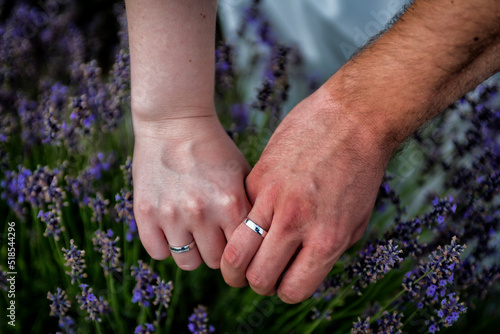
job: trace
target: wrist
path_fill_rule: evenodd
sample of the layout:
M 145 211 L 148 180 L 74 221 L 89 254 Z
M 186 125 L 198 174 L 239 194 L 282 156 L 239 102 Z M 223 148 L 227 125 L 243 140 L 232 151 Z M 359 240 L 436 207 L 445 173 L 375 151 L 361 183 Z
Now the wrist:
M 398 95 L 387 94 L 382 87 L 370 81 L 362 80 L 366 73 L 361 73 L 364 69 L 346 65 L 327 81 L 319 90 L 324 97 L 323 99 L 328 102 L 328 109 L 339 115 L 333 116 L 338 119 L 340 126 L 350 132 L 349 136 L 356 139 L 360 151 L 366 150 L 368 154 L 373 154 L 383 160 L 389 160 L 391 155 L 413 130 L 396 118 L 391 112 L 396 109 L 405 115 L 405 108 L 411 108 L 409 103 L 404 103 L 400 100 Z
M 203 138 L 208 136 L 216 131 L 223 131 L 214 108 L 192 108 L 184 107 L 180 113 L 162 113 L 156 111 L 152 113 L 140 112 L 132 112 L 132 117 L 134 133 L 136 140 L 143 138 L 159 139 L 163 141 L 168 141 L 177 142 L 193 140 L 197 138 Z
M 355 122 L 371 130 L 379 145 L 392 151 L 413 132 L 471 89 L 500 69 L 500 62 L 497 56 L 499 49 L 498 26 L 496 18 L 487 18 L 487 10 L 463 1 L 454 6 L 444 1 L 434 4 L 423 1 L 416 1 L 397 23 L 376 41 L 342 67 L 324 86 L 331 98 L 341 104 Z M 484 25 L 477 24 L 477 17 L 484 17 Z M 466 16 L 468 20 L 459 20 L 460 16 Z
M 370 120 L 367 115 L 372 114 L 366 103 L 354 103 L 349 95 L 340 95 L 345 93 L 341 90 L 333 91 L 329 89 L 327 85 L 322 85 L 311 97 L 317 102 L 313 102 L 313 106 L 314 114 L 311 116 L 318 120 L 321 125 L 316 129 L 318 136 L 322 137 L 325 142 L 333 143 L 332 154 L 348 159 L 354 164 L 360 164 L 368 168 L 373 168 L 383 173 L 384 170 L 392 154 L 398 145 L 387 137 L 381 134 L 381 129 L 377 122 Z

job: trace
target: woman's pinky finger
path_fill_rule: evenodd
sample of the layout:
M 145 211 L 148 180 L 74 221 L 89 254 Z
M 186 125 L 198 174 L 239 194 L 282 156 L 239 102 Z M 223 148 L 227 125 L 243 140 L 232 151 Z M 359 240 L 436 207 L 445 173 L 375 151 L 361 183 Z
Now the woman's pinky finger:
M 168 244 L 162 229 L 158 227 L 150 227 L 145 229 L 141 229 L 138 225 L 138 231 L 140 239 L 144 247 L 148 253 L 153 259 L 158 260 L 163 260 L 167 258 L 171 255 Z
M 226 245 L 226 239 L 224 233 L 222 229 L 215 226 L 212 228 L 206 228 L 205 230 L 197 231 L 194 234 L 198 249 L 201 256 L 206 265 L 212 269 L 216 269 L 220 268 L 220 262 L 224 249 Z

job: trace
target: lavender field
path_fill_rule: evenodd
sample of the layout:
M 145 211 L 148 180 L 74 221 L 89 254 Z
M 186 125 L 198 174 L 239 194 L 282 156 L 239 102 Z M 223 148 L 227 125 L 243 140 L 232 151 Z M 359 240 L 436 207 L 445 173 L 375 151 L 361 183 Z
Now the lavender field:
M 369 226 L 362 240 L 345 253 L 313 296 L 300 304 L 288 305 L 276 298 L 257 295 L 249 288 L 235 289 L 226 285 L 219 271 L 203 266 L 192 272 L 179 270 L 171 258 L 159 262 L 150 258 L 141 244 L 134 219 L 132 168 L 134 139 L 130 114 L 130 69 L 125 9 L 122 3 L 62 0 L 33 3 L 0 0 L 0 333 L 428 333 L 491 333 L 500 326 L 500 109 L 499 80 L 494 77 L 478 86 L 409 139 L 392 159 L 380 188 Z M 215 101 L 222 124 L 253 166 L 284 113 L 292 78 L 307 83 L 304 97 L 318 87 L 314 77 L 301 69 L 301 50 L 294 46 L 282 44 L 273 38 L 272 25 L 254 2 L 242 14 L 237 43 L 220 36 L 216 50 Z M 255 90 L 248 87 L 255 72 L 261 76 Z M 236 64 L 241 51 L 249 63 L 243 67 Z

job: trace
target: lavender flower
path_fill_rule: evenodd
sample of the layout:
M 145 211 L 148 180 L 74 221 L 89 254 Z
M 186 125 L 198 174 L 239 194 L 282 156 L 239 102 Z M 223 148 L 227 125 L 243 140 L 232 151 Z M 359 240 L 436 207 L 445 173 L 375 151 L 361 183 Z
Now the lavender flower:
M 38 75 L 39 71 L 37 59 L 36 47 L 32 40 L 34 29 L 34 25 L 39 22 L 42 14 L 40 11 L 30 7 L 23 3 L 13 8 L 12 14 L 5 23 L 5 27 L 1 29 L 0 40 L 1 47 L 0 50 L 0 63 L 5 64 L 10 66 L 2 66 L 3 81 L 8 85 L 12 87 L 19 87 L 24 82 L 28 82 Z
M 121 49 L 116 56 L 115 62 L 111 71 L 110 72 L 109 81 L 106 85 L 106 88 L 108 96 L 105 103 L 105 107 L 103 111 L 100 115 L 103 119 L 104 124 L 103 129 L 110 132 L 116 129 L 123 116 L 122 105 L 129 97 L 126 92 L 130 81 L 130 58 L 128 53 L 123 49 Z
M 160 280 L 160 277 L 157 277 L 157 283 L 155 287 L 154 285 L 154 294 L 156 298 L 153 303 L 155 305 L 160 304 L 164 306 L 162 307 L 168 308 L 172 294 L 173 286 L 173 284 L 170 280 L 167 284 L 164 280 Z
M 96 195 L 96 197 L 89 200 L 89 207 L 92 209 L 93 213 L 91 220 L 94 222 L 102 222 L 103 217 L 108 214 L 108 210 L 107 207 L 109 204 L 109 200 L 103 198 L 103 196 L 98 192 Z
M 58 287 L 55 293 L 48 292 L 47 297 L 51 302 L 50 309 L 51 309 L 50 314 L 50 316 L 54 316 L 61 317 L 65 316 L 67 311 L 71 305 L 70 301 L 68 299 L 65 291 Z
M 311 317 L 312 320 L 315 320 L 320 318 L 330 321 L 331 319 L 332 310 L 326 310 L 326 311 L 322 313 L 315 307 L 312 310 L 313 314 Z
M 135 277 L 136 281 L 136 284 L 132 292 L 133 293 L 132 302 L 137 303 L 141 306 L 149 307 L 150 303 L 150 300 L 155 297 L 154 281 L 158 279 L 158 275 L 151 270 L 146 264 L 139 260 L 137 267 L 133 266 L 131 268 L 131 276 Z
M 60 317 L 59 320 L 58 324 L 60 328 L 64 331 L 63 333 L 67 334 L 71 334 L 75 333 L 74 326 L 75 326 L 75 322 L 73 318 L 71 316 L 65 315 L 67 316 Z
M 383 180 L 380 186 L 375 205 L 376 209 L 382 212 L 384 212 L 386 208 L 386 203 L 388 202 L 396 208 L 396 214 L 394 218 L 395 222 L 401 221 L 401 216 L 406 212 L 404 207 L 401 204 L 401 200 L 398 194 L 391 188 L 390 183 L 394 176 L 386 172 L 384 175 Z
M 118 36 L 120 41 L 120 48 L 124 49 L 128 48 L 129 44 L 128 37 L 128 31 L 126 13 L 125 9 L 123 5 L 124 4 L 117 3 L 114 8 L 114 12 L 117 18 L 120 28 L 118 32 Z
M 353 327 L 351 330 L 351 334 L 372 334 L 373 332 L 374 331 L 370 328 L 370 324 L 369 322 L 370 318 L 362 319 L 358 317 L 358 321 L 353 323 Z
M 95 321 L 100 322 L 102 321 L 101 316 L 105 314 L 109 313 L 110 310 L 107 302 L 101 297 L 97 298 L 92 292 L 92 288 L 88 288 L 88 285 L 84 284 L 80 285 L 82 291 L 81 295 L 75 297 L 80 305 L 80 310 L 85 310 L 88 314 L 87 320 L 91 320 Z
M 95 231 L 95 236 L 92 240 L 94 245 L 94 249 L 101 253 L 102 255 L 101 265 L 103 268 L 106 276 L 114 272 L 121 272 L 122 270 L 121 265 L 119 260 L 121 253 L 121 249 L 116 246 L 119 240 L 118 235 L 113 241 L 113 231 L 109 229 L 106 233 L 100 230 Z
M 446 245 L 443 250 L 440 246 L 432 254 L 428 256 L 428 261 L 422 261 L 418 267 L 413 271 L 408 272 L 403 279 L 403 287 L 408 293 L 408 297 L 421 305 L 428 305 L 436 303 L 440 297 L 446 296 L 446 286 L 453 282 L 455 266 L 459 261 L 460 254 L 464 251 L 466 245 L 458 245 L 456 237 L 453 237 L 450 245 Z
M 90 133 L 92 129 L 92 126 L 96 118 L 95 113 L 91 106 L 90 96 L 83 94 L 80 96 L 72 99 L 72 105 L 73 111 L 71 114 L 70 118 L 73 122 L 72 123 L 73 127 L 73 131 L 81 135 L 86 135 Z
M 79 250 L 75 244 L 73 238 L 70 241 L 70 249 L 61 248 L 64 253 L 65 265 L 66 266 L 70 267 L 71 271 L 66 272 L 71 278 L 71 283 L 74 284 L 78 280 L 87 277 L 87 275 L 84 271 L 86 267 L 84 258 L 85 252 L 84 250 Z
M 103 172 L 110 170 L 115 161 L 115 157 L 113 153 L 106 154 L 100 151 L 99 153 L 89 158 L 89 165 L 79 172 L 77 176 L 73 177 L 66 175 L 65 179 L 67 184 L 68 191 L 72 194 L 74 198 L 81 206 L 88 205 L 90 197 L 96 192 L 94 185 L 95 182 L 101 179 Z
M 222 97 L 228 91 L 233 87 L 235 74 L 233 68 L 233 48 L 230 44 L 223 42 L 225 43 L 220 43 L 216 50 L 215 57 L 215 88 L 218 95 Z
M 386 311 L 384 311 L 381 318 L 377 319 L 376 332 L 381 334 L 390 333 L 402 333 L 401 327 L 403 326 L 402 319 L 404 314 L 394 311 L 392 314 Z
M 104 114 L 106 110 L 107 100 L 107 90 L 105 85 L 102 81 L 101 74 L 101 69 L 94 59 L 88 63 L 83 63 L 78 66 L 73 67 L 71 75 L 74 81 L 78 83 L 79 89 L 77 95 L 72 98 L 72 106 L 73 111 L 70 117 L 70 124 L 63 124 L 66 145 L 70 151 L 76 151 L 80 148 L 77 136 L 86 136 L 93 133 L 96 122 L 100 115 Z
M 130 242 L 137 234 L 137 228 L 134 215 L 133 208 L 133 193 L 128 190 L 122 189 L 118 195 L 117 193 L 115 197 L 116 201 L 115 210 L 118 215 L 118 221 L 126 223 L 128 226 L 128 230 L 126 234 L 126 240 Z
M 351 334 L 367 334 L 369 333 L 386 334 L 392 333 L 390 334 L 402 333 L 400 328 L 404 325 L 401 321 L 404 315 L 395 311 L 392 314 L 386 311 L 384 311 L 381 316 L 381 317 L 377 319 L 376 323 L 370 324 L 370 317 L 363 320 L 358 317 L 358 321 L 353 323 L 353 327 L 351 330 Z
M 6 103 L 6 105 L 15 103 L 12 101 L 2 101 L 10 98 L 6 96 L 3 96 L 1 88 L 0 89 L 0 114 L 3 116 L 0 120 L 0 143 L 5 143 L 9 141 L 12 136 L 16 134 L 16 131 L 19 131 L 17 118 L 11 113 L 7 110 L 2 110 L 4 109 L 2 104 Z
M 263 111 L 268 112 L 272 115 L 276 122 L 282 118 L 281 111 L 283 103 L 287 100 L 289 87 L 287 70 L 287 66 L 289 61 L 288 56 L 291 49 L 282 45 L 278 45 L 273 48 L 270 64 L 266 72 L 266 77 L 261 88 L 258 89 L 257 100 L 253 105 L 256 109 Z M 272 125 L 276 126 L 277 124 Z
M 61 187 L 59 187 L 58 177 L 61 175 L 60 171 L 56 169 L 52 170 L 47 166 L 38 166 L 36 170 L 32 172 L 25 172 L 24 175 L 28 177 L 18 180 L 24 182 L 23 189 L 25 195 L 24 197 L 32 206 L 41 207 L 48 204 L 50 207 L 60 209 L 64 204 L 64 199 L 66 198 L 66 194 Z
M 253 30 L 259 38 L 259 42 L 265 45 L 271 46 L 275 44 L 276 39 L 272 32 L 270 27 L 270 23 L 268 19 L 260 9 L 260 0 L 253 0 L 251 5 L 244 10 L 243 16 L 243 20 L 239 29 L 238 34 L 243 35 L 249 30 Z
M 134 334 L 149 334 L 155 332 L 155 329 L 153 325 L 148 323 L 147 323 L 143 325 L 138 325 L 135 329 Z
M 189 317 L 189 321 L 188 328 L 192 334 L 204 334 L 211 333 L 215 332 L 215 328 L 207 324 L 208 323 L 208 319 L 206 307 L 199 305 L 196 309 L 195 307 L 193 314 Z
M 50 292 L 48 292 L 47 297 L 51 302 L 50 309 L 50 316 L 54 316 L 59 318 L 59 327 L 66 333 L 74 333 L 73 327 L 74 325 L 74 321 L 71 317 L 66 314 L 71 305 L 70 301 L 68 299 L 65 291 L 57 287 L 57 291 L 53 294 Z
M 59 235 L 65 228 L 61 224 L 61 213 L 55 209 L 45 212 L 40 210 L 37 217 L 38 219 L 39 217 L 42 222 L 46 223 L 46 229 L 43 236 L 53 236 L 56 241 L 59 240 Z
M 313 296 L 316 298 L 323 298 L 328 301 L 329 300 L 337 293 L 342 285 L 342 280 L 340 275 L 335 275 L 325 278 L 316 291 Z
M 249 123 L 249 118 L 248 120 L 249 113 L 249 109 L 248 105 L 244 104 L 235 104 L 230 107 L 230 113 L 233 120 L 236 126 L 236 131 L 239 133 L 243 132 L 247 127 Z
M 467 309 L 464 305 L 464 303 L 458 303 L 459 298 L 455 297 L 455 293 L 450 293 L 447 298 L 443 299 L 441 303 L 441 309 L 436 313 L 440 319 L 438 322 L 438 324 L 444 327 L 448 327 L 454 324 L 458 320 L 460 313 L 465 313 Z
M 31 146 L 39 144 L 42 142 L 44 129 L 44 123 L 43 116 L 39 111 L 37 103 L 34 101 L 30 101 L 24 98 L 19 101 L 18 114 L 20 118 L 22 130 L 21 136 L 24 143 Z
M 97 154 L 89 158 L 89 165 L 86 169 L 86 173 L 90 175 L 95 181 L 101 179 L 102 173 L 109 170 L 114 163 L 116 159 L 114 153 L 110 153 L 106 154 L 102 152 L 98 152 Z
M 397 264 L 403 260 L 399 255 L 402 253 L 398 246 L 394 244 L 392 239 L 386 242 L 382 242 L 374 247 L 371 243 L 360 253 L 358 262 L 354 265 L 350 265 L 346 270 L 352 280 L 355 276 L 357 279 L 353 287 L 358 293 L 360 289 L 365 287 L 381 278 Z
M 126 160 L 125 164 L 120 166 L 121 171 L 122 170 L 124 178 L 126 188 L 131 189 L 133 188 L 133 184 L 132 165 L 132 159 L 129 155 Z
M 42 143 L 51 143 L 59 146 L 63 137 L 62 126 L 62 119 L 67 103 L 68 87 L 63 85 L 58 82 L 53 85 L 44 92 L 39 106 L 41 115 L 43 115 L 43 122 L 44 126 Z
M 21 166 L 18 166 L 18 171 L 6 171 L 4 178 L 0 183 L 0 186 L 3 190 L 1 194 L 1 198 L 6 201 L 9 206 L 16 214 L 21 219 L 25 216 L 27 212 L 25 204 L 28 200 L 25 192 L 27 179 L 31 175 L 31 171 Z
M 395 226 L 384 235 L 384 239 L 391 239 L 396 240 L 402 246 L 403 256 L 410 255 L 419 255 L 422 251 L 422 245 L 417 241 L 422 231 L 422 227 L 426 227 L 432 230 L 436 231 L 437 227 L 444 222 L 445 217 L 454 213 L 457 207 L 455 202 L 450 195 L 448 198 L 439 200 L 437 197 L 432 201 L 433 205 L 433 210 L 421 217 L 406 221 L 399 220 Z M 404 208 L 399 208 L 397 215 L 398 219 L 403 212 L 404 214 Z

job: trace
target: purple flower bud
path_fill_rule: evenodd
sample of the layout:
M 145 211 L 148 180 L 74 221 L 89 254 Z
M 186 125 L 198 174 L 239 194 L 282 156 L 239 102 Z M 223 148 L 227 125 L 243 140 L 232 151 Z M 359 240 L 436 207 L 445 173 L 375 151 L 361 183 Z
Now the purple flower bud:
M 103 267 L 106 276 L 113 272 L 122 272 L 121 264 L 119 259 L 121 254 L 121 249 L 117 245 L 120 237 L 116 237 L 113 241 L 113 233 L 111 229 L 105 232 L 98 230 L 95 232 L 95 236 L 92 240 L 94 245 L 94 249 L 102 254 L 101 266 Z
M 75 244 L 73 238 L 70 241 L 70 249 L 61 248 L 64 254 L 64 258 L 66 261 L 65 266 L 70 267 L 70 271 L 65 273 L 71 277 L 71 283 L 73 284 L 80 279 L 87 277 L 87 274 L 83 272 L 86 267 L 84 258 L 85 252 L 84 250 L 79 250 Z
M 92 292 L 92 288 L 88 288 L 88 285 L 82 283 L 80 286 L 82 290 L 81 295 L 75 297 L 80 305 L 80 309 L 85 310 L 88 314 L 87 320 L 91 320 L 95 321 L 100 322 L 102 321 L 101 316 L 105 314 L 109 313 L 110 310 L 107 302 L 101 297 L 97 298 Z
M 193 314 L 189 318 L 188 328 L 191 333 L 196 334 L 204 334 L 213 333 L 216 329 L 212 326 L 208 326 L 208 320 L 207 311 L 205 306 L 200 305 L 195 308 Z

